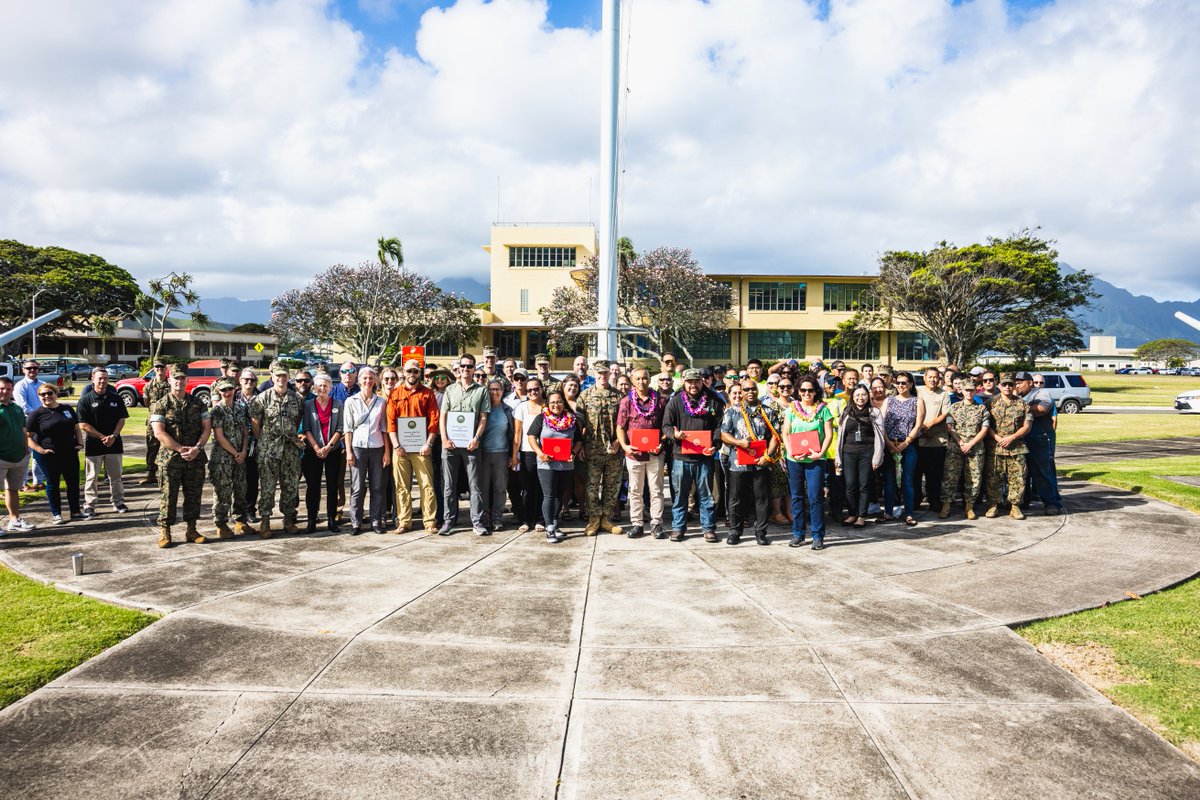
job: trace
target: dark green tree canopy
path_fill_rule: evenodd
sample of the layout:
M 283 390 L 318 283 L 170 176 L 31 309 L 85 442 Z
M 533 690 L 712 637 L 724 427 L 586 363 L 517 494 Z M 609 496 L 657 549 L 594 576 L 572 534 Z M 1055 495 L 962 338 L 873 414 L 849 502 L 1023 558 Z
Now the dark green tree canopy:
M 1200 344 L 1182 338 L 1165 338 L 1149 341 L 1139 346 L 1135 351 L 1135 355 L 1138 360 L 1147 361 L 1163 362 L 1169 367 L 1181 367 L 1187 362 L 1200 358 Z

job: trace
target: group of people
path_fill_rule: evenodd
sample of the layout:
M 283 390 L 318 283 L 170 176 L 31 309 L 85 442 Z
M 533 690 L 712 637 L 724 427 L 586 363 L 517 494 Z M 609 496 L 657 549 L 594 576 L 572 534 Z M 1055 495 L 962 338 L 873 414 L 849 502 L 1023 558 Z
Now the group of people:
M 304 476 L 307 532 L 316 532 L 324 497 L 326 528 L 338 533 L 346 510 L 345 472 L 350 471 L 349 532 L 407 532 L 414 527 L 414 483 L 421 527 L 448 536 L 460 527 L 460 496 L 467 493 L 470 529 L 482 537 L 502 528 L 506 502 L 517 529 L 542 531 L 549 543 L 563 540 L 562 522 L 575 510 L 587 536 L 601 532 L 684 541 L 692 522 L 708 542 L 719 542 L 718 521 L 725 521 L 727 543 L 737 545 L 748 528 L 758 544 L 767 545 L 769 522 L 791 526 L 790 546 L 823 549 L 828 521 L 856 528 L 897 520 L 914 527 L 922 500 L 942 520 L 960 495 L 969 520 L 980 498 L 993 518 L 1007 500 L 1009 515 L 1020 520 L 1031 501 L 1039 498 L 1050 515 L 1063 511 L 1053 465 L 1056 406 L 1034 375 L 930 366 L 918 386 L 913 375 L 884 365 L 849 368 L 841 361 L 803 365 L 789 358 L 767 368 L 754 358 L 741 369 L 683 369 L 669 352 L 654 370 L 579 357 L 566 377 L 552 377 L 549 357 L 539 353 L 530 372 L 486 349 L 482 363 L 465 353 L 448 370 L 410 360 L 399 369 L 342 364 L 337 382 L 328 373 L 273 364 L 267 381 L 232 364 L 212 388 L 211 408 L 186 392 L 186 374 L 158 365 L 148 386 L 147 481 L 161 484 L 158 545 L 170 547 L 181 490 L 187 542 L 206 542 L 198 527 L 206 471 L 214 490 L 213 521 L 221 539 L 251 531 L 269 539 L 277 497 L 282 531 L 299 534 L 299 480 Z M 87 493 L 80 513 L 77 488 L 66 478 L 70 513 L 92 514 L 100 468 L 108 473 L 114 507 L 123 510 L 119 457 L 125 410 L 99 368 L 73 419 L 51 398 L 23 421 L 28 446 L 49 474 L 67 476 L 78 448 L 88 448 Z M 0 449 L 0 466 L 18 464 L 17 451 Z M 56 483 L 50 508 L 58 522 L 61 507 Z M 630 524 L 619 522 L 627 503 Z

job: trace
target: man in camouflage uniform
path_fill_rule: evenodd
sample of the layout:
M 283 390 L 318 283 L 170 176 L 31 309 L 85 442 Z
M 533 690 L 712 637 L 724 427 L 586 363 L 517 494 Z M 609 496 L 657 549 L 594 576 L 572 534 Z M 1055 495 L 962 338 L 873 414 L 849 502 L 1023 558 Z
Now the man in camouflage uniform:
M 957 378 L 954 382 L 954 387 L 961 399 L 950 405 L 945 422 L 950 439 L 946 449 L 945 466 L 941 488 L 942 505 L 938 518 L 947 519 L 960 478 L 963 485 L 963 495 L 966 518 L 972 520 L 976 519 L 974 507 L 981 485 L 985 453 L 984 441 L 989 437 L 991 423 L 989 411 L 985 405 L 975 403 L 971 395 L 972 381 L 968 378 Z
M 172 545 L 170 526 L 175 523 L 177 499 L 181 488 L 183 492 L 183 516 L 187 526 L 185 541 L 203 544 L 208 540 L 197 531 L 204 481 L 206 459 L 204 449 L 210 434 L 210 416 L 207 408 L 201 401 L 186 393 L 187 371 L 181 370 L 170 377 L 171 393 L 151 406 L 148 421 L 161 447 L 156 459 L 160 475 L 161 492 L 158 546 L 164 548 Z
M 154 364 L 154 376 L 144 385 L 143 396 L 145 405 L 148 410 L 172 392 L 167 375 L 167 369 L 164 362 L 156 360 Z M 142 485 L 152 485 L 156 484 L 157 464 L 157 458 L 159 451 L 159 442 L 155 435 L 152 426 L 148 426 L 146 432 L 146 453 L 147 474 L 141 482 Z
M 1018 505 L 1025 486 L 1027 444 L 1023 441 L 1032 424 L 1032 416 L 1026 402 L 1015 394 L 1015 382 L 1012 373 L 1000 373 L 1000 394 L 994 397 L 989 406 L 992 419 L 991 437 L 994 441 L 994 451 L 990 473 L 987 479 L 988 508 L 984 516 L 996 517 L 1003 484 L 1007 482 L 1007 498 L 1011 505 L 1010 516 L 1015 519 L 1025 519 Z
M 228 378 L 221 378 L 214 385 L 214 402 L 211 412 L 211 424 L 214 442 L 209 462 L 209 473 L 214 489 L 213 516 L 220 538 L 227 539 L 247 532 L 246 477 L 246 461 L 249 442 L 247 405 L 237 402 L 235 395 L 237 388 L 235 382 Z M 234 529 L 229 529 L 228 520 L 231 508 L 236 521 Z
M 288 386 L 289 370 L 281 361 L 271 364 L 272 387 L 257 396 L 251 406 L 250 420 L 257 443 L 257 456 L 260 479 L 259 512 L 261 523 L 259 532 L 262 539 L 271 537 L 270 515 L 274 507 L 276 484 L 279 488 L 279 505 L 283 521 L 283 530 L 288 533 L 299 533 L 296 518 L 299 501 L 298 488 L 302 450 L 299 445 L 298 432 L 303 410 L 303 401 L 300 395 Z
M 502 386 L 502 397 L 512 391 L 513 386 L 511 381 L 503 372 L 501 367 L 498 363 L 497 353 L 494 347 L 485 347 L 483 350 L 483 367 L 485 374 L 485 384 L 493 380 L 499 381 Z
M 583 418 L 587 469 L 587 505 L 589 520 L 585 530 L 586 535 L 594 535 L 603 527 L 615 535 L 620 535 L 622 528 L 613 521 L 622 479 L 624 454 L 617 441 L 616 424 L 621 397 L 620 393 L 610 385 L 609 361 L 597 359 L 592 366 L 595 376 L 595 384 L 581 393 L 577 402 L 577 409 Z

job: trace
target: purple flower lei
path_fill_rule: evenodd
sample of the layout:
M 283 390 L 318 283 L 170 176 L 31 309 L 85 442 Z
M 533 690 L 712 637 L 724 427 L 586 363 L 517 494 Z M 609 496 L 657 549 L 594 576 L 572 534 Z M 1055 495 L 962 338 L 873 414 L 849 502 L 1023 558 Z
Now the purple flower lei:
M 683 405 L 687 414 L 692 417 L 699 417 L 706 413 L 708 402 L 707 393 L 701 392 L 701 400 L 698 406 L 693 407 L 686 391 L 681 393 Z
M 648 417 L 652 417 L 656 413 L 660 399 L 658 392 L 651 390 L 648 407 L 642 406 L 638 399 L 635 390 L 630 390 L 628 396 L 633 407 L 641 416 Z

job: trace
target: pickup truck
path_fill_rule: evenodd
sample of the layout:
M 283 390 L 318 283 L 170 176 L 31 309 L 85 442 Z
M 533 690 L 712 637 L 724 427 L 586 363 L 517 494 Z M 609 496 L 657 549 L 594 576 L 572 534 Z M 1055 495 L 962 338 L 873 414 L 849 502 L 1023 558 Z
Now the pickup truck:
M 56 386 L 59 396 L 67 396 L 74 392 L 73 383 L 69 376 L 56 371 L 54 360 L 44 361 L 39 361 L 40 367 L 39 380 Z M 8 376 L 15 382 L 20 380 L 24 377 L 20 361 L 2 361 L 0 365 L 0 376 Z
M 186 385 L 186 391 L 208 405 L 210 403 L 211 385 L 222 373 L 221 362 L 218 358 L 190 362 L 187 366 L 188 379 Z M 152 369 L 140 376 L 129 378 L 116 382 L 114 387 L 127 407 L 134 407 L 138 405 L 145 405 L 144 388 L 154 374 Z

